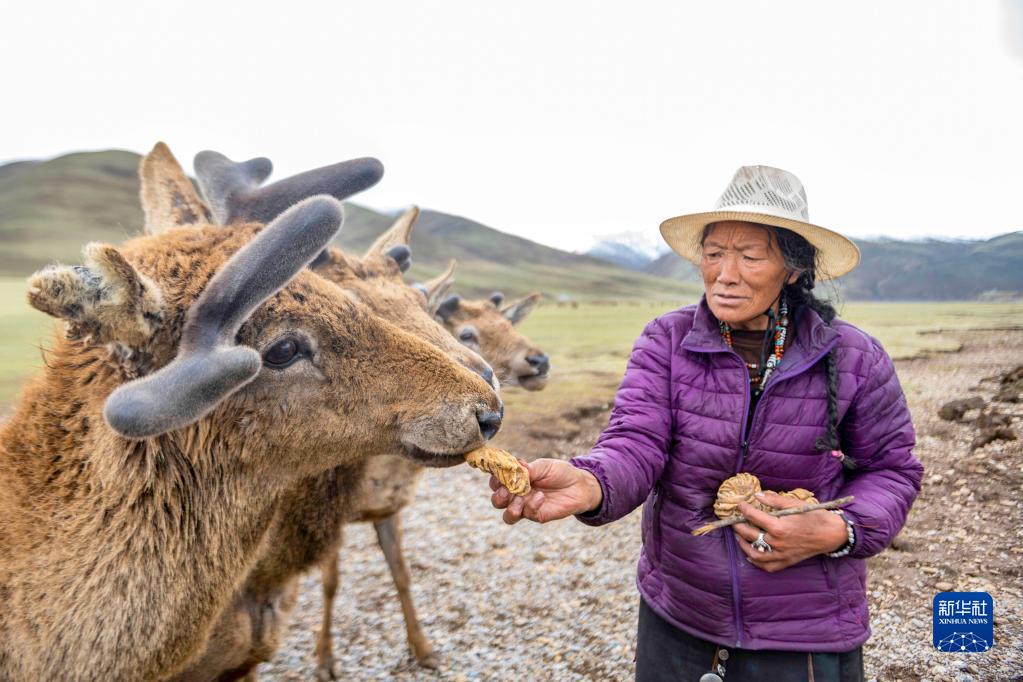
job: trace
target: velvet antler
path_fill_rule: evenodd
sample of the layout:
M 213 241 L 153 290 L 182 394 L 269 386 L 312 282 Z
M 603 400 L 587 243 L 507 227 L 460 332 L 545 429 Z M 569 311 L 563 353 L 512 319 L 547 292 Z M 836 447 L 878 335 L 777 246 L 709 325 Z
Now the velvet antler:
M 237 163 L 218 152 L 208 150 L 198 153 L 194 160 L 194 167 L 200 188 L 216 222 L 224 225 L 246 220 L 267 223 L 292 205 L 311 196 L 324 194 L 343 200 L 376 184 L 383 176 L 383 165 L 375 158 L 361 158 L 342 162 L 301 173 L 260 188 L 272 171 L 272 163 L 268 158 L 260 157 Z
M 376 239 L 366 252 L 366 256 L 385 253 L 397 246 L 409 246 L 413 227 L 420 213 L 419 207 L 413 206 L 400 215 L 389 228 Z
M 341 226 L 343 215 L 340 203 L 330 197 L 318 196 L 307 199 L 287 210 L 232 256 L 210 280 L 202 293 L 189 309 L 177 356 L 172 362 L 154 373 L 121 386 L 110 395 L 105 404 L 104 416 L 113 429 L 128 438 L 147 438 L 179 428 L 199 419 L 232 393 L 253 379 L 261 368 L 261 356 L 252 348 L 235 345 L 235 336 L 243 323 L 257 307 L 282 288 L 332 240 Z
M 443 298 L 450 289 L 454 282 L 454 273 L 457 263 L 453 258 L 445 271 L 436 277 L 420 284 L 413 285 L 419 288 L 427 299 L 429 310 L 435 311 Z

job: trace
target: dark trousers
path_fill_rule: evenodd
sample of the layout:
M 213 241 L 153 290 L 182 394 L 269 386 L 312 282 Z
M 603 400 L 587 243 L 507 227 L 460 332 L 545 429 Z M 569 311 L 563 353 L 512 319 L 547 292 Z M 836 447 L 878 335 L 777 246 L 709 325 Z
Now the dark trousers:
M 724 682 L 806 682 L 811 679 L 815 682 L 864 682 L 862 648 L 840 653 L 814 653 L 767 650 L 753 650 L 722 647 L 690 635 L 674 627 L 659 616 L 641 599 L 639 614 L 636 661 L 636 682 L 698 682 L 702 675 L 711 671 L 719 650 L 726 650 Z

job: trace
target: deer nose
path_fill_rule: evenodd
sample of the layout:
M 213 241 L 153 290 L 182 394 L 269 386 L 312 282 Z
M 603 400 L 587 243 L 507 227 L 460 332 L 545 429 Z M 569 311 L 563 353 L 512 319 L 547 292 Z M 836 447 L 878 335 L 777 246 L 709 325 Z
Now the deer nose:
M 500 412 L 482 411 L 477 411 L 477 420 L 479 424 L 480 431 L 485 440 L 491 439 L 499 431 L 502 421 L 502 416 Z
M 545 374 L 549 372 L 550 367 L 549 356 L 545 354 L 538 354 L 536 355 L 531 355 L 526 357 L 527 362 L 531 365 L 537 374 Z

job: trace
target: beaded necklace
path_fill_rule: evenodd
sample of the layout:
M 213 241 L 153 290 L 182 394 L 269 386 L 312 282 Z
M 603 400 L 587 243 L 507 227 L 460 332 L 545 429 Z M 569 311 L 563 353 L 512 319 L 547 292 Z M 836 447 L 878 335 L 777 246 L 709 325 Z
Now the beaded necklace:
M 762 367 L 759 363 L 745 363 L 751 374 L 750 382 L 754 395 L 758 396 L 763 391 L 769 377 L 780 363 L 785 351 L 784 346 L 789 323 L 787 302 L 783 297 L 779 306 L 779 315 L 774 331 L 774 340 L 771 354 Z M 727 323 L 719 322 L 721 336 L 729 348 L 733 347 L 731 328 Z

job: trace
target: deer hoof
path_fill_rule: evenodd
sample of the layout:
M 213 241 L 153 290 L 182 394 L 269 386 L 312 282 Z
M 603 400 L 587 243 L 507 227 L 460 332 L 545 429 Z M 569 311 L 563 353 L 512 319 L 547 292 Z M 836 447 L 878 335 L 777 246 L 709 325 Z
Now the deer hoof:
M 331 682 L 338 679 L 338 673 L 332 658 L 327 661 L 321 661 L 317 668 L 317 679 L 321 682 Z
M 422 656 L 417 656 L 417 661 L 420 666 L 431 670 L 436 670 L 440 668 L 440 663 L 438 658 L 432 651 Z

